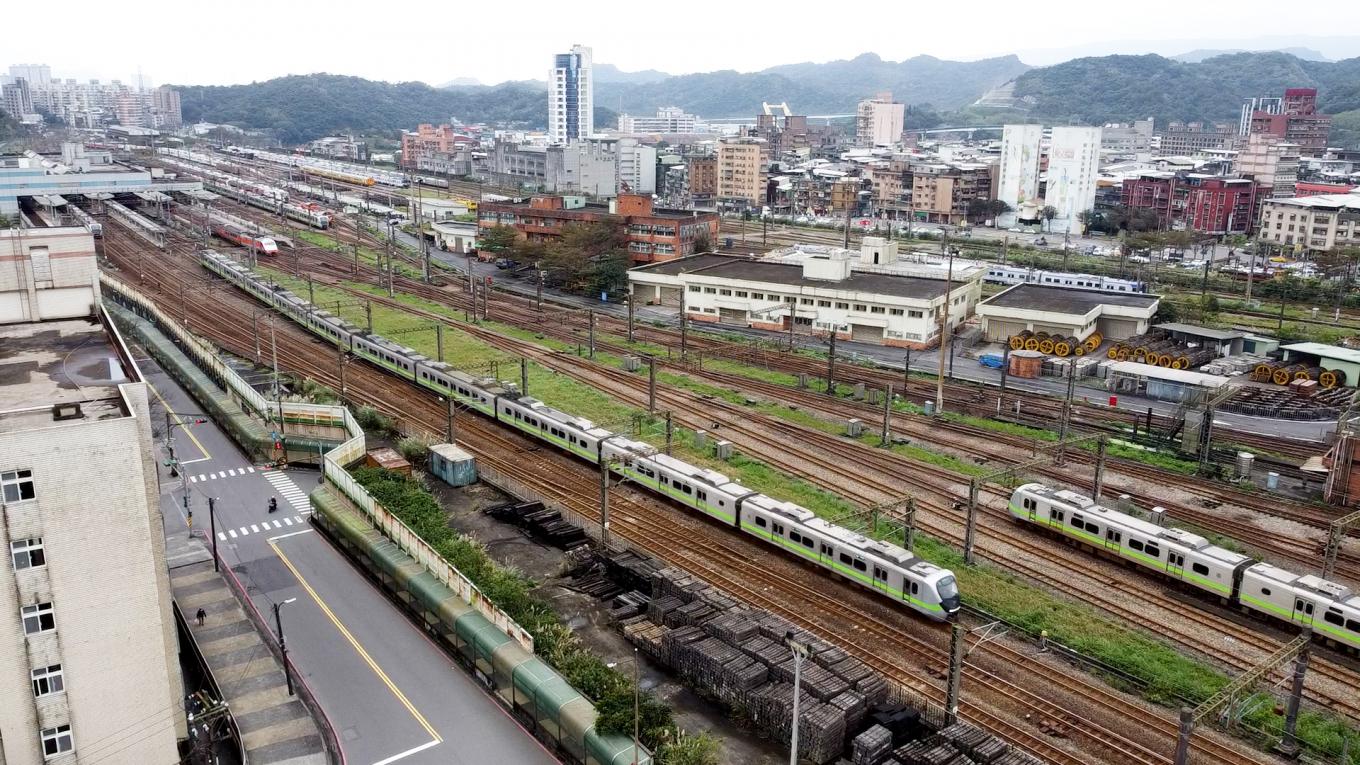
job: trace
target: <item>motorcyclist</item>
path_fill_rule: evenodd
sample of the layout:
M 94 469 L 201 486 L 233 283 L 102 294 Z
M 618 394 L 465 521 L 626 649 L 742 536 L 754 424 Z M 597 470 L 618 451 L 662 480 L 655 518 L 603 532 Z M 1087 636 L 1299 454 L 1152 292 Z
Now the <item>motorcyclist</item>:
M 277 498 L 271 497 L 269 501 L 268 509 L 268 513 L 274 513 L 278 508 L 277 502 Z

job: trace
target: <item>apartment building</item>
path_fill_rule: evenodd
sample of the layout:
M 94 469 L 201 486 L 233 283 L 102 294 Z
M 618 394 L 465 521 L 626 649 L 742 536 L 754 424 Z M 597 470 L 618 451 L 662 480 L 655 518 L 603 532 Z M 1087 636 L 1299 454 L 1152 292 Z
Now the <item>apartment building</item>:
M 1294 197 L 1300 162 L 1300 146 L 1289 143 L 1272 134 L 1254 133 L 1248 137 L 1234 161 L 1234 170 L 1237 175 L 1254 180 L 1261 189 L 1257 194 L 1261 199 Z
M 0 231 L 0 259 L 14 266 L 0 271 L 0 459 L 0 651 L 0 763 L 135 765 L 180 762 L 177 741 L 187 736 L 176 632 L 171 607 L 147 387 L 126 346 L 101 309 L 93 239 L 83 229 L 57 228 Z
M 1151 152 L 1154 129 L 1154 119 L 1148 118 L 1130 123 L 1114 123 L 1103 125 L 1101 149 L 1119 154 L 1136 154 Z
M 997 198 L 1018 210 L 1027 205 L 1034 205 L 1039 197 L 1042 131 L 1042 125 L 1025 125 L 1013 124 L 1003 126 L 1003 132 Z
M 1052 137 L 1049 149 L 1044 200 L 1045 205 L 1057 209 L 1056 219 L 1047 225 L 1052 232 L 1080 233 L 1079 213 L 1094 209 L 1099 165 L 1102 128 L 1059 126 L 1052 129 Z
M 1342 194 L 1324 194 L 1302 197 L 1266 200 L 1262 205 L 1258 237 L 1263 242 L 1300 251 L 1325 252 L 1337 247 L 1360 247 L 1360 194 Z
M 889 218 L 898 219 L 910 218 L 922 222 L 959 224 L 966 221 L 969 205 L 976 199 L 994 199 L 995 165 L 973 162 L 945 162 L 921 160 L 895 159 L 871 169 L 869 176 L 872 185 L 874 209 Z
M 569 52 L 555 55 L 553 65 L 548 77 L 548 131 L 550 142 L 561 144 L 589 137 L 593 132 L 593 56 L 591 47 L 574 44 Z
M 685 112 L 679 107 L 660 107 L 654 116 L 644 116 L 619 114 L 617 128 L 620 133 L 627 134 L 693 134 L 699 132 L 699 117 Z
M 1273 135 L 1285 142 L 1298 145 L 1303 156 L 1320 156 L 1325 153 L 1330 132 L 1332 116 L 1318 113 L 1316 104 L 1317 92 L 1315 88 L 1291 88 L 1285 90 L 1283 98 L 1279 100 L 1278 110 L 1254 111 L 1251 116 L 1248 133 Z
M 1255 217 L 1254 213 L 1258 186 L 1253 180 L 1189 173 L 1150 172 L 1123 180 L 1120 203 L 1131 208 L 1152 210 L 1156 215 L 1160 229 L 1184 229 L 1216 236 L 1249 232 Z
M 363 163 L 369 160 L 369 148 L 366 142 L 347 136 L 329 136 L 309 142 L 308 150 L 312 155 L 345 161 Z
M 401 137 L 401 166 L 411 170 L 424 170 L 434 172 L 436 167 L 449 165 L 451 161 L 450 157 L 458 153 L 461 143 L 465 144 L 470 143 L 470 139 L 455 132 L 451 125 L 443 124 L 437 126 L 430 124 L 420 124 L 415 131 L 403 131 Z
M 1207 126 L 1199 122 L 1184 123 L 1172 122 L 1160 132 L 1159 152 L 1165 156 L 1192 156 L 1209 150 L 1220 151 L 1229 151 L 1237 148 L 1239 137 L 1232 126 L 1225 124 L 1218 124 Z
M 480 230 L 502 225 L 515 227 L 526 239 L 549 242 L 559 239 L 569 224 L 607 223 L 621 227 L 625 236 L 626 248 L 634 264 L 670 260 L 694 253 L 697 242 L 705 240 L 711 245 L 717 240 L 719 220 L 717 213 L 655 208 L 650 195 L 620 194 L 618 198 L 607 203 L 590 203 L 581 197 L 561 196 L 536 196 L 526 201 L 506 202 L 483 202 L 478 209 Z
M 685 158 L 690 198 L 695 206 L 707 207 L 712 205 L 717 196 L 718 190 L 718 157 L 714 154 L 692 155 Z
M 766 145 L 762 139 L 746 137 L 722 139 L 718 142 L 716 159 L 717 181 L 716 195 L 718 204 L 733 209 L 745 209 L 761 205 L 764 198 L 762 167 L 762 155 Z
M 858 103 L 856 113 L 856 122 L 855 145 L 859 147 L 891 146 L 900 142 L 904 127 L 905 104 L 893 102 L 891 92 L 879 93 L 875 98 L 863 100 Z

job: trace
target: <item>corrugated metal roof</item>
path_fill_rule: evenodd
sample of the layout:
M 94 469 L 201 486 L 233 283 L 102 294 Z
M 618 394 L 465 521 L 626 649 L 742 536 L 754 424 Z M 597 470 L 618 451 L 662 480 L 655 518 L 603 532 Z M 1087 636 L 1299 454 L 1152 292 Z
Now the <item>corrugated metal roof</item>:
M 1185 370 L 1177 370 L 1128 361 L 1110 363 L 1108 371 L 1133 376 L 1175 382 L 1188 385 L 1211 388 L 1219 388 L 1228 383 L 1229 378 L 1222 376 L 1202 373 Z
M 1158 329 L 1162 329 L 1172 332 L 1177 332 L 1190 335 L 1220 340 L 1229 340 L 1244 337 L 1246 333 L 1235 330 L 1222 330 L 1181 323 L 1170 322 L 1153 325 Z
M 1313 342 L 1304 342 L 1281 346 L 1285 350 L 1353 363 L 1360 363 L 1360 351 L 1343 347 Z

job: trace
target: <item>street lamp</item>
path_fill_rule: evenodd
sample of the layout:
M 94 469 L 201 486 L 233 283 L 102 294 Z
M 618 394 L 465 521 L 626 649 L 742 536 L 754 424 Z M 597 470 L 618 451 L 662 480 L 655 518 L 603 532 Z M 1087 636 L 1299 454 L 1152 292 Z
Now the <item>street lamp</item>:
M 273 603 L 273 609 L 276 625 L 276 633 L 280 648 L 285 675 L 288 693 L 290 697 L 294 695 L 294 688 L 287 657 L 287 649 L 281 622 L 281 609 L 283 605 L 290 604 L 296 601 L 296 597 Z
M 791 649 L 793 657 L 795 669 L 793 692 L 791 745 L 789 765 L 797 765 L 798 755 L 799 711 L 799 704 L 802 664 L 809 654 L 809 648 L 807 644 L 797 639 L 793 630 L 786 631 L 784 643 Z
M 634 749 L 632 765 L 639 765 L 640 761 L 640 693 L 638 648 L 634 647 L 632 662 L 633 666 L 634 704 Z M 606 666 L 612 669 L 617 667 L 620 662 L 610 662 Z

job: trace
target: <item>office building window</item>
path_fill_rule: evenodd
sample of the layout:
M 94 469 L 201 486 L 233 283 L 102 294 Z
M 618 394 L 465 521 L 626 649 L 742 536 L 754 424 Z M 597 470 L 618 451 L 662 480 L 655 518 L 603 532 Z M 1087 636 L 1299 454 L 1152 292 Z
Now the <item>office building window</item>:
M 31 673 L 34 697 L 40 697 L 64 692 L 64 680 L 62 667 L 59 663 L 51 666 L 36 668 Z
M 51 602 L 21 607 L 21 614 L 25 635 L 35 635 L 55 630 L 54 611 Z
M 17 570 L 40 567 L 45 565 L 45 552 L 42 538 L 31 538 L 27 539 L 11 541 L 11 552 L 13 567 Z
M 3 500 L 8 503 L 30 500 L 35 497 L 34 483 L 31 470 L 14 470 L 10 471 L 0 472 L 0 492 L 3 496 Z
M 73 748 L 73 739 L 71 733 L 70 724 L 40 730 L 43 749 L 44 759 L 50 759 L 71 752 Z

